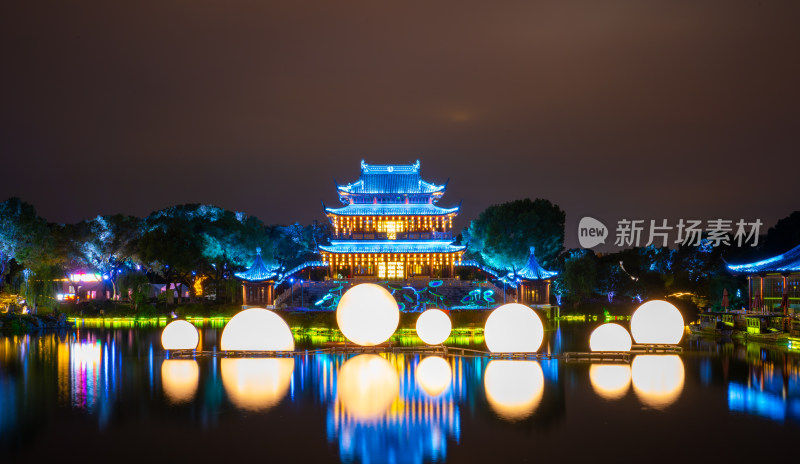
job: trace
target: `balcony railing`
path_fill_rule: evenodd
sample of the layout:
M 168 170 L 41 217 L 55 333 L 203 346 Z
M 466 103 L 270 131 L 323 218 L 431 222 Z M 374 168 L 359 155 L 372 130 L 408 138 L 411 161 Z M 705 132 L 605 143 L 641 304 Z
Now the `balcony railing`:
M 449 231 L 445 232 L 433 232 L 428 231 L 424 232 L 404 232 L 394 234 L 394 240 L 453 240 L 453 233 Z M 385 232 L 355 232 L 351 233 L 345 233 L 333 234 L 333 239 L 338 240 L 389 240 L 389 235 Z

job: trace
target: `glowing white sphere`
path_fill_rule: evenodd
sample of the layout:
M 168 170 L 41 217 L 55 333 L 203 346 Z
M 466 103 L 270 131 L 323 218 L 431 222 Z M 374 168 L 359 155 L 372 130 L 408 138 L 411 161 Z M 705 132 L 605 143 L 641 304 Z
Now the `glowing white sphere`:
M 430 356 L 421 360 L 415 371 L 415 377 L 418 384 L 425 393 L 432 397 L 438 396 L 446 391 L 450 386 L 452 378 L 452 373 L 450 365 L 444 358 L 437 356 Z
M 618 324 L 611 323 L 607 323 L 600 326 L 593 331 L 590 337 L 590 348 L 592 352 L 601 351 L 622 352 L 631 350 L 632 343 L 630 335 L 627 330 Z
M 341 298 L 338 304 L 336 312 L 337 323 L 344 336 L 352 342 L 362 346 L 371 346 L 383 343 L 393 335 L 399 323 L 399 311 L 397 303 L 392 295 L 384 288 L 375 284 L 360 284 L 349 289 Z
M 632 372 L 632 382 L 634 391 L 642 402 L 646 405 L 656 409 L 662 410 L 676 401 L 682 392 L 685 378 L 684 366 L 681 359 L 676 355 L 639 355 L 634 358 L 631 368 Z
M 220 344 L 222 350 L 231 351 L 294 351 L 294 338 L 288 325 L 280 316 L 273 312 L 262 308 L 252 308 L 237 313 L 226 325 L 223 331 Z
M 175 320 L 167 325 L 162 332 L 161 339 L 162 347 L 167 350 L 191 350 L 196 349 L 199 343 L 199 333 L 197 328 L 189 322 L 185 320 Z
M 609 400 L 615 400 L 624 396 L 628 390 L 631 382 L 631 368 L 628 364 L 620 365 L 594 364 L 590 366 L 590 382 L 595 392 L 600 396 Z
M 641 305 L 634 313 L 631 318 L 631 332 L 635 341 L 641 344 L 679 344 L 685 330 L 682 316 L 677 308 L 668 302 L 661 300 L 651 300 Z
M 440 345 L 449 337 L 452 329 L 452 324 L 448 316 L 441 309 L 428 309 L 419 316 L 416 323 L 416 330 L 417 334 L 422 341 L 429 345 Z
M 544 379 L 543 372 L 538 362 L 531 361 L 493 360 L 487 365 L 484 375 L 484 384 L 487 400 L 495 412 L 502 418 L 509 421 L 517 421 L 527 418 L 535 411 L 542 399 L 544 386 Z
M 164 360 L 162 364 L 161 371 L 162 386 L 165 393 L 170 402 L 177 404 L 190 401 L 195 395 L 197 391 L 199 382 L 199 368 L 196 360 Z
M 344 363 L 338 372 L 337 395 L 343 410 L 357 420 L 367 422 L 379 420 L 386 415 L 395 399 L 399 396 L 399 375 L 389 362 L 380 356 L 372 354 L 362 354 L 350 359 Z
M 521 304 L 511 303 L 499 307 L 492 312 L 487 319 L 484 332 L 485 341 L 488 348 L 491 352 L 537 352 L 543 340 L 544 332 L 543 325 L 538 315 L 530 308 Z
M 223 386 L 231 402 L 238 408 L 250 411 L 260 411 L 268 409 L 280 402 L 287 393 L 289 389 L 294 368 L 294 358 L 222 358 L 220 368 Z

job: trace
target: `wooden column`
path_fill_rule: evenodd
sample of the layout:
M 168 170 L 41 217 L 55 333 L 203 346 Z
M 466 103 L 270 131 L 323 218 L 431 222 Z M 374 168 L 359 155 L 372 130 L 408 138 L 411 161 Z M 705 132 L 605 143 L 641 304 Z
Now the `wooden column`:
M 546 289 L 544 305 L 545 304 L 549 305 L 549 296 L 550 284 L 550 280 L 546 281 Z
M 247 288 L 245 283 L 243 281 L 242 286 L 242 291 L 243 305 L 247 305 Z

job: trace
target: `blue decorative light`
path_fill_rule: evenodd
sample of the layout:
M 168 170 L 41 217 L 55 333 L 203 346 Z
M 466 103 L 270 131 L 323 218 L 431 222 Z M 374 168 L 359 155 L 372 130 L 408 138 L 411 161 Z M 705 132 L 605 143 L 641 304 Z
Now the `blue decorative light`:
M 521 279 L 528 280 L 544 280 L 552 278 L 559 274 L 558 272 L 545 270 L 537 261 L 534 254 L 535 247 L 530 247 L 530 252 L 528 262 L 526 266 L 515 272 L 517 273 L 512 272 L 508 274 L 508 278 L 513 278 L 515 273 L 518 283 Z
M 451 253 L 464 251 L 467 246 L 461 245 L 453 245 L 452 241 L 430 240 L 395 240 L 375 241 L 371 240 L 367 241 L 342 241 L 332 240 L 330 245 L 319 245 L 320 250 L 332 253 Z
M 800 272 L 800 244 L 798 246 L 784 253 L 770 258 L 755 262 L 736 265 L 731 264 L 727 264 L 728 269 L 732 272 L 739 273 L 753 274 L 767 272 Z
M 233 274 L 239 279 L 250 282 L 258 282 L 262 281 L 273 280 L 277 278 L 276 270 L 279 268 L 277 266 L 269 268 L 265 265 L 261 257 L 261 248 L 256 248 L 256 256 L 251 267 L 246 271 Z
M 342 216 L 443 216 L 451 214 L 458 213 L 460 208 L 458 206 L 451 208 L 443 208 L 430 203 L 418 204 L 393 204 L 380 203 L 376 204 L 350 204 L 341 208 L 337 208 L 325 207 L 326 213 Z

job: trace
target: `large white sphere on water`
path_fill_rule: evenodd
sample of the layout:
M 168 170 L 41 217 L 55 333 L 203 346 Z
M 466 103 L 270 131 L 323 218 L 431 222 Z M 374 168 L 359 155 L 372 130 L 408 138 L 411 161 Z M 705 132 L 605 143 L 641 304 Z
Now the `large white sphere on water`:
M 685 369 L 681 358 L 676 355 L 639 355 L 634 358 L 631 367 L 633 388 L 635 393 L 644 404 L 655 409 L 663 410 L 677 400 L 683 389 L 685 377 Z
M 486 322 L 484 333 L 485 341 L 489 350 L 496 353 L 509 352 L 537 352 L 543 340 L 544 330 L 540 317 L 529 307 L 521 304 L 511 303 L 499 307 L 490 314 Z
M 527 418 L 535 411 L 542 399 L 544 387 L 544 377 L 542 369 L 538 362 L 530 361 L 502 360 L 491 360 L 484 371 L 484 386 L 487 400 L 494 411 L 502 418 L 509 421 L 517 421 Z
M 251 308 L 238 313 L 226 324 L 221 337 L 221 349 L 227 351 L 294 351 L 294 340 L 291 330 L 288 325 L 280 316 L 273 312 L 262 308 Z
M 452 371 L 449 363 L 444 358 L 437 356 L 430 356 L 421 360 L 417 366 L 415 372 L 415 378 L 418 384 L 425 393 L 432 397 L 435 397 L 445 392 L 450 386 L 452 379 Z
M 373 346 L 383 343 L 393 335 L 399 323 L 399 311 L 397 303 L 393 296 L 385 288 L 375 284 L 359 284 L 348 290 L 341 298 L 336 310 L 336 317 L 339 328 L 347 339 L 361 346 Z
M 680 312 L 674 305 L 662 300 L 651 300 L 641 305 L 634 313 L 631 318 L 631 332 L 635 341 L 641 344 L 676 344 L 680 342 L 684 332 L 684 321 Z
M 400 379 L 396 369 L 385 359 L 375 354 L 361 354 L 346 361 L 338 371 L 337 393 L 339 401 L 344 411 L 358 421 L 367 422 L 379 420 L 389 412 L 393 403 L 399 396 L 399 385 Z
M 175 320 L 167 325 L 162 332 L 161 339 L 162 347 L 167 350 L 191 350 L 196 349 L 199 343 L 199 336 L 198 329 L 188 321 L 184 320 Z
M 593 331 L 590 337 L 590 349 L 594 352 L 602 351 L 619 352 L 630 351 L 632 344 L 631 337 L 627 330 L 618 324 L 611 323 L 607 323 L 600 326 Z
M 417 334 L 422 341 L 429 345 L 440 345 L 449 337 L 452 329 L 452 324 L 449 317 L 441 309 L 428 309 L 419 316 L 416 323 L 416 330 Z

